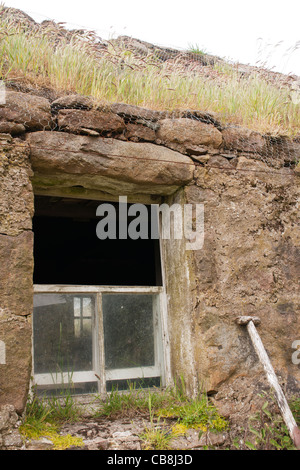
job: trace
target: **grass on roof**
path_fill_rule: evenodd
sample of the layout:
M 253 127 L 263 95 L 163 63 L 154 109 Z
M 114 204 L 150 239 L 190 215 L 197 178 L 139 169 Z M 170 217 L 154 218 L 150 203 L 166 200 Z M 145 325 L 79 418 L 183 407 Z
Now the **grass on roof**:
M 74 35 L 70 41 L 63 37 L 58 41 L 50 26 L 31 30 L 18 25 L 12 19 L 0 17 L 0 77 L 5 80 L 24 81 L 38 86 L 51 88 L 58 92 L 74 93 L 94 97 L 97 102 L 106 103 L 121 102 L 159 110 L 191 109 L 217 113 L 220 121 L 242 125 L 264 133 L 296 135 L 300 131 L 300 104 L 294 104 L 289 95 L 289 90 L 268 82 L 256 74 L 243 78 L 231 67 L 218 64 L 207 67 L 202 66 L 194 60 L 189 62 L 185 61 L 180 57 L 162 62 L 153 53 L 143 56 L 121 43 L 111 41 L 106 48 L 99 50 L 91 40 Z

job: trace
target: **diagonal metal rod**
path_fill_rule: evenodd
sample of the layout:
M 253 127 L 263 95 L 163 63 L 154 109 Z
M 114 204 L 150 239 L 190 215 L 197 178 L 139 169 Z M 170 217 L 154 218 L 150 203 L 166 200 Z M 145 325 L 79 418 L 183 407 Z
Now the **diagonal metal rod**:
M 290 435 L 297 449 L 300 449 L 300 429 L 299 429 L 280 385 L 272 365 L 258 333 L 255 325 L 260 323 L 259 317 L 238 317 L 236 322 L 240 325 L 246 325 L 251 340 L 258 357 L 265 371 L 268 381 L 275 393 L 276 399 L 285 423 L 288 429 Z

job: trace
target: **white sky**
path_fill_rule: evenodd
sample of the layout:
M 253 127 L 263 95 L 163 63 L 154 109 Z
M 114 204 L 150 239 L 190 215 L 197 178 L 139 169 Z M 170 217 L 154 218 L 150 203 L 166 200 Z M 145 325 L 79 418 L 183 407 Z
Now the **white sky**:
M 300 75 L 300 0 L 250 0 L 246 2 L 242 0 L 128 0 L 84 0 L 78 1 L 52 0 L 43 2 L 39 0 L 3 0 L 4 5 L 21 9 L 26 12 L 37 21 L 48 19 L 64 22 L 71 28 L 78 27 L 95 30 L 104 40 L 121 35 L 127 35 L 159 45 L 185 49 L 195 45 L 209 53 L 231 60 L 247 64 L 258 65 L 265 63 L 268 67 L 281 72 Z

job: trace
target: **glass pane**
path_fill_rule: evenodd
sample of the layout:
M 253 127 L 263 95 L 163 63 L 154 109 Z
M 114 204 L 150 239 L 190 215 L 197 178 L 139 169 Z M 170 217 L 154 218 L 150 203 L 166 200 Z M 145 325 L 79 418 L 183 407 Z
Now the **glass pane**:
M 105 365 L 106 369 L 113 369 L 151 366 L 155 364 L 154 341 L 153 314 L 153 295 L 123 294 L 104 294 L 102 298 L 103 314 L 104 334 Z
M 139 390 L 142 388 L 154 388 L 152 387 L 161 388 L 161 377 L 152 377 L 148 378 L 138 378 L 127 380 L 114 380 L 106 381 L 106 392 L 117 391 L 121 391 L 130 389 L 133 390 Z
M 35 294 L 34 299 L 33 327 L 34 349 L 34 370 L 36 374 L 45 373 L 49 373 L 54 375 L 53 380 L 55 382 L 55 374 L 62 372 L 69 372 L 72 381 L 72 373 L 78 371 L 88 371 L 93 370 L 93 355 L 92 326 L 95 313 L 95 295 L 61 294 Z
M 37 395 L 42 397 L 57 396 L 63 397 L 64 395 L 69 396 L 69 394 L 74 395 L 80 395 L 87 394 L 98 393 L 98 386 L 97 382 L 84 382 L 80 383 L 76 383 L 66 384 L 62 384 L 54 385 L 56 384 L 46 385 L 38 385 L 34 388 Z

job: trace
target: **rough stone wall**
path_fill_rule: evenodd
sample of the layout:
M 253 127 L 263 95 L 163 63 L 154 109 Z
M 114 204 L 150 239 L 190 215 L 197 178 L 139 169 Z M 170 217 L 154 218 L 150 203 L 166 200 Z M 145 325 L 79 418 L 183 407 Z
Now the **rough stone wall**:
M 19 427 L 21 423 L 18 415 L 12 405 L 3 405 L 0 409 L 0 450 L 20 450 L 23 444 L 23 441 L 19 431 Z
M 282 376 L 291 391 L 299 388 L 299 369 L 291 360 L 293 340 L 299 339 L 299 289 L 300 243 L 298 226 L 299 214 L 299 165 L 300 139 L 271 138 L 246 129 L 231 126 L 223 128 L 214 116 L 196 111 L 177 112 L 170 118 L 166 113 L 120 104 L 113 105 L 106 109 L 95 109 L 88 98 L 67 95 L 51 103 L 44 98 L 8 91 L 6 104 L 0 107 L 0 131 L 8 133 L 1 140 L 0 225 L 1 288 L 0 338 L 6 345 L 6 364 L 0 364 L 1 404 L 13 404 L 18 411 L 24 408 L 31 368 L 31 333 L 33 246 L 31 223 L 33 212 L 33 193 L 113 200 L 124 194 L 132 201 L 205 204 L 205 236 L 203 249 L 196 251 L 186 251 L 183 240 L 164 241 L 163 246 L 169 318 L 172 373 L 174 377 L 183 375 L 191 392 L 195 393 L 201 386 L 212 394 L 228 382 L 242 376 L 251 381 L 261 370 L 245 330 L 234 323 L 235 318 L 242 314 L 256 314 L 263 320 L 259 330 L 275 368 Z
M 300 298 L 299 294 L 300 262 L 299 201 L 300 189 L 293 175 L 279 171 L 265 172 L 265 165 L 240 157 L 235 168 L 248 170 L 237 174 L 229 172 L 220 174 L 216 169 L 207 172 L 200 168 L 196 173 L 195 185 L 186 189 L 187 201 L 204 201 L 206 218 L 205 239 L 203 253 L 194 251 L 193 267 L 196 274 L 195 285 L 197 294 L 194 312 L 194 329 L 196 338 L 201 338 L 204 346 L 206 361 L 207 388 L 213 390 L 236 374 L 250 376 L 257 370 L 258 362 L 244 328 L 234 325 L 234 319 L 240 315 L 255 315 L 260 317 L 261 323 L 258 329 L 275 369 L 283 378 L 290 391 L 300 390 L 300 371 L 298 366 L 292 363 L 292 343 L 300 337 Z
M 173 372 L 185 374 L 192 391 L 203 386 L 210 394 L 218 391 L 222 385 L 241 376 L 250 382 L 262 370 L 245 328 L 236 325 L 235 320 L 239 315 L 253 315 L 261 317 L 261 324 L 258 330 L 275 369 L 289 393 L 299 393 L 300 367 L 292 362 L 292 343 L 300 337 L 300 303 L 299 288 L 300 266 L 299 199 L 299 186 L 294 175 L 279 171 L 265 172 L 265 165 L 239 156 L 236 166 L 249 170 L 242 173 L 200 168 L 196 170 L 194 183 L 184 188 L 181 195 L 185 202 L 191 204 L 205 204 L 205 235 L 203 249 L 189 252 L 175 251 L 175 245 L 171 246 L 167 256 L 173 269 L 167 272 L 171 323 L 171 342 L 174 348 L 172 356 Z
M 0 364 L 0 406 L 6 404 L 13 405 L 18 412 L 23 410 L 27 397 L 30 376 L 31 354 L 31 321 L 33 288 L 32 284 L 33 264 L 33 235 L 31 229 L 31 222 L 33 214 L 33 194 L 30 179 L 32 174 L 29 162 L 29 150 L 27 145 L 21 141 L 14 142 L 10 136 L 2 136 L 0 150 L 0 202 L 1 208 L 0 227 L 0 339 L 3 343 L 4 352 L 2 364 Z

